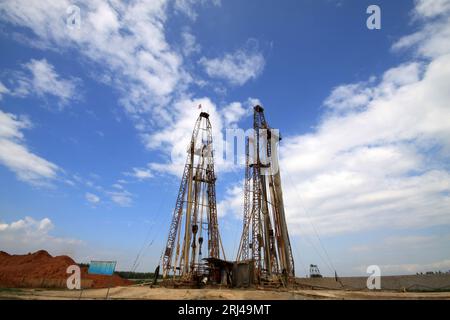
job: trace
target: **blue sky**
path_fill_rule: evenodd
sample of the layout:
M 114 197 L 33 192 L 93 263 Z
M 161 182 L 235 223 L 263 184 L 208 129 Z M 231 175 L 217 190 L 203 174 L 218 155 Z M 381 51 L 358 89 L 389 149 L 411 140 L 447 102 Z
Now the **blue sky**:
M 367 266 L 378 263 L 386 274 L 450 269 L 450 185 L 450 130 L 449 119 L 450 50 L 448 38 L 450 7 L 449 0 L 380 1 L 382 30 L 369 30 L 366 25 L 368 1 L 222 1 L 171 0 L 118 2 L 119 1 L 42 1 L 31 4 L 26 1 L 0 3 L 0 240 L 5 251 L 23 253 L 43 248 L 55 254 L 70 254 L 83 263 L 92 259 L 117 259 L 119 269 L 130 269 L 139 251 L 144 247 L 138 270 L 153 270 L 163 247 L 179 185 L 181 164 L 171 162 L 171 151 L 185 149 L 201 104 L 212 116 L 216 144 L 222 143 L 226 128 L 250 128 L 252 106 L 258 102 L 264 105 L 270 126 L 280 129 L 284 138 L 280 147 L 281 172 L 297 273 L 302 276 L 310 263 L 318 264 L 324 274 L 364 274 Z M 229 259 L 235 256 L 241 230 L 243 167 L 218 164 L 218 197 L 221 232 Z M 80 29 L 66 26 L 67 10 L 72 4 L 80 7 Z

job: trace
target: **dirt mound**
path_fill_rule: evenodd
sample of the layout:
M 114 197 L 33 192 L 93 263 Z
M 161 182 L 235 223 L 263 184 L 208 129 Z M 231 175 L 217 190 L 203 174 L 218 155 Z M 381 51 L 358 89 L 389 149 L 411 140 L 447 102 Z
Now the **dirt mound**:
M 49 287 L 66 288 L 66 280 L 70 275 L 66 273 L 67 267 L 76 263 L 73 259 L 67 256 L 59 256 L 53 257 L 46 250 L 41 250 L 34 253 L 30 253 L 25 255 L 11 255 L 0 250 L 0 287 Z M 83 288 L 100 288 L 129 285 L 131 282 L 122 278 L 117 275 L 109 276 L 88 274 L 88 267 L 81 267 L 81 283 Z

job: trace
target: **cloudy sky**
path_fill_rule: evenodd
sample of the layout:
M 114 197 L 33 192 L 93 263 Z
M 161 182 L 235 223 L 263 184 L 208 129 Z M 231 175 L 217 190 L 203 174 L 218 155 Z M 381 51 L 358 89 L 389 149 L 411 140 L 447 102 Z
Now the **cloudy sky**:
M 20 254 L 44 248 L 54 254 L 69 254 L 82 263 L 94 259 L 118 259 L 118 269 L 154 270 L 163 249 L 179 185 L 182 164 L 172 161 L 174 151 L 184 153 L 200 106 L 211 114 L 216 150 L 224 146 L 226 128 L 250 128 L 252 105 L 262 103 L 270 126 L 281 130 L 280 159 L 284 195 L 297 275 L 306 275 L 309 264 L 318 264 L 323 274 L 364 275 L 368 265 L 379 265 L 383 274 L 413 273 L 430 270 L 450 271 L 450 0 L 376 1 L 381 9 L 381 30 L 368 30 L 366 9 L 373 1 L 222 0 L 80 1 L 0 1 L 0 250 Z M 217 159 L 219 224 L 228 259 L 235 257 L 242 227 L 242 166 Z

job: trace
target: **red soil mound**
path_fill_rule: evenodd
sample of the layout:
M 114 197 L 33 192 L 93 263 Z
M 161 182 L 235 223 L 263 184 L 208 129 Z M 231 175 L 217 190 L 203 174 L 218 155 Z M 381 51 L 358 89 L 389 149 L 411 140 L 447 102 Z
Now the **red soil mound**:
M 11 255 L 0 250 L 0 287 L 51 287 L 66 288 L 66 281 L 70 274 L 66 273 L 67 267 L 76 264 L 74 260 L 67 256 L 60 256 L 52 257 L 47 251 L 41 250 L 34 253 L 30 253 L 26 255 Z M 120 286 L 125 286 L 132 283 L 116 275 L 110 276 L 88 274 L 87 267 L 81 267 L 81 283 L 83 288 L 100 288 Z

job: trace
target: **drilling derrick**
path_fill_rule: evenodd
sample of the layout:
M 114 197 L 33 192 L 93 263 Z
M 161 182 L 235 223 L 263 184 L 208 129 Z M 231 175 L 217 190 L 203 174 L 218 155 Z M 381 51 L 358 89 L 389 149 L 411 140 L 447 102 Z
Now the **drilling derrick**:
M 188 154 L 171 223 L 166 247 L 162 257 L 163 273 L 163 278 L 167 278 L 169 275 L 178 276 L 183 280 L 191 281 L 209 275 L 210 271 L 205 261 L 206 257 L 220 259 L 221 252 L 220 248 L 221 244 L 218 226 L 215 185 L 216 178 L 214 168 L 212 129 L 208 113 L 202 111 L 196 122 L 188 150 Z
M 269 281 L 281 280 L 295 276 L 294 264 L 285 216 L 280 173 L 278 166 L 277 144 L 281 139 L 277 130 L 269 128 L 264 115 L 264 109 L 258 105 L 254 109 L 254 119 L 253 134 L 246 138 L 246 157 L 244 191 L 244 212 L 243 231 L 236 261 L 253 264 L 253 283 L 257 283 L 262 280 Z

